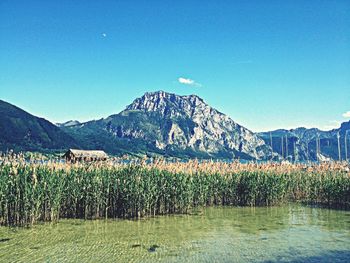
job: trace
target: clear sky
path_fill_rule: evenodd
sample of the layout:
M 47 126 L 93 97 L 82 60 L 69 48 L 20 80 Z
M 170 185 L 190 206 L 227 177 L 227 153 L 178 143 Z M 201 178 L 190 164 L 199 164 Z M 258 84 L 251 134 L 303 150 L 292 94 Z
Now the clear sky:
M 182 95 L 197 94 L 209 104 L 251 130 L 256 131 L 303 126 L 326 129 L 338 126 L 341 121 L 349 120 L 344 113 L 350 110 L 350 0 L 333 0 L 249 1 L 214 1 L 210 0 L 190 1 L 154 1 L 150 0 L 100 1 L 49 0 L 35 1 L 0 0 L 0 98 L 53 122 L 60 122 L 72 119 L 83 121 L 105 117 L 121 111 L 137 97 L 148 91 L 164 90 Z

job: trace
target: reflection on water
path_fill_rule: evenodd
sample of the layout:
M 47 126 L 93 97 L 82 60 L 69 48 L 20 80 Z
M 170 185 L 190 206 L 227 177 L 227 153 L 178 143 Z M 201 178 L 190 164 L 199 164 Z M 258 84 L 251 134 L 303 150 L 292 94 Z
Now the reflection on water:
M 190 215 L 161 216 L 139 220 L 98 220 L 94 221 L 72 220 L 62 220 L 56 224 L 47 224 L 37 225 L 31 228 L 0 228 L 0 262 L 7 262 L 17 261 L 22 262 L 151 262 L 157 261 L 166 262 L 318 262 L 350 262 L 350 212 L 307 207 L 296 205 L 289 205 L 284 207 L 262 208 L 207 208 L 196 211 Z

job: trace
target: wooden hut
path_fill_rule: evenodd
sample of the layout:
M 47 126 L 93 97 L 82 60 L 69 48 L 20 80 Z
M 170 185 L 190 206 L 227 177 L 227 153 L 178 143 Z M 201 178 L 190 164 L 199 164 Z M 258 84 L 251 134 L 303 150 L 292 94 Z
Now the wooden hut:
M 66 160 L 68 162 L 78 162 L 82 161 L 86 162 L 97 161 L 102 161 L 107 160 L 108 156 L 104 151 L 100 150 L 83 150 L 73 149 L 69 149 L 63 156 Z

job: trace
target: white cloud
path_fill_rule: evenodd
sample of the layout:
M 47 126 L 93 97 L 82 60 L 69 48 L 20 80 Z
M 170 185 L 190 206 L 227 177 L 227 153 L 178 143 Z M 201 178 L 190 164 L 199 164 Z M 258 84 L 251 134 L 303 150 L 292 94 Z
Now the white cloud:
M 187 78 L 179 77 L 178 80 L 179 83 L 192 86 L 200 87 L 203 86 L 199 83 L 198 83 L 191 79 Z
M 189 79 L 180 77 L 179 79 L 178 77 L 178 81 L 183 84 L 191 85 L 194 84 L 194 80 Z
M 106 33 L 102 33 L 102 37 L 106 37 L 108 35 Z
M 350 111 L 348 111 L 344 113 L 341 115 L 345 118 L 350 118 Z

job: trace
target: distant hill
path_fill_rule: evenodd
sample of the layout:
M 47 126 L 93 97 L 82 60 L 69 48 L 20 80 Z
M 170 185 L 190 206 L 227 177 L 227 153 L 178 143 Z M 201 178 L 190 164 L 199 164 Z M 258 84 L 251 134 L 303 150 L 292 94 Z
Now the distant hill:
M 308 129 L 303 127 L 289 130 L 280 129 L 269 132 L 265 132 L 259 133 L 259 136 L 264 139 L 265 143 L 271 144 L 271 136 L 272 138 L 272 142 L 273 150 L 281 155 L 283 150 L 283 158 L 291 160 L 310 160 L 314 161 L 318 159 L 323 160 L 329 158 L 336 160 L 339 160 L 338 147 L 338 134 L 340 135 L 339 139 L 341 158 L 343 161 L 345 158 L 345 138 L 346 132 L 348 129 L 347 146 L 348 159 L 350 159 L 350 121 L 341 123 L 340 128 L 328 131 L 324 131 L 314 128 Z M 318 148 L 318 155 L 316 149 Z M 316 145 L 319 144 L 319 147 Z
M 4 101 L 0 100 L 0 150 L 5 151 L 8 149 L 12 149 L 16 151 L 22 151 L 26 150 L 31 151 L 48 151 L 65 149 L 65 148 L 78 146 L 73 138 L 58 127 L 46 120 L 32 115 L 13 105 Z
M 76 125 L 80 124 L 80 122 L 76 120 L 72 120 L 62 123 L 56 123 L 57 126 L 62 127 L 67 127 Z
M 104 119 L 88 122 L 78 125 L 61 127 L 62 129 L 71 135 L 80 145 L 84 145 L 90 148 L 100 148 L 111 153 L 121 153 L 158 154 L 183 158 L 224 158 L 265 159 L 271 157 L 271 150 L 269 146 L 251 131 L 236 123 L 232 119 L 208 105 L 196 95 L 184 96 L 158 91 L 159 92 L 147 93 L 137 99 L 124 110 L 118 114 L 112 115 Z
M 264 160 L 277 159 L 300 160 L 315 160 L 338 159 L 338 142 L 337 133 L 340 137 L 341 159 L 345 159 L 345 132 L 350 129 L 350 121 L 342 123 L 340 128 L 327 131 L 316 129 L 299 128 L 290 130 L 281 129 L 257 134 L 238 124 L 226 115 L 211 107 L 196 95 L 182 96 L 161 91 L 145 93 L 142 97 L 136 99 L 121 112 L 102 119 L 85 122 L 71 121 L 55 125 L 44 119 L 34 116 L 15 106 L 0 100 L 0 151 L 11 149 L 18 151 L 61 151 L 68 148 L 95 149 L 103 150 L 110 154 L 117 155 L 123 154 L 173 157 L 184 158 L 207 158 L 230 159 L 234 158 Z M 350 160 L 350 143 L 348 139 L 347 151 Z M 320 146 L 317 154 L 316 147 L 318 141 Z M 350 139 L 350 130 L 347 138 Z

